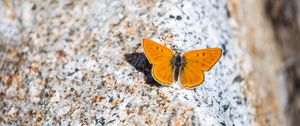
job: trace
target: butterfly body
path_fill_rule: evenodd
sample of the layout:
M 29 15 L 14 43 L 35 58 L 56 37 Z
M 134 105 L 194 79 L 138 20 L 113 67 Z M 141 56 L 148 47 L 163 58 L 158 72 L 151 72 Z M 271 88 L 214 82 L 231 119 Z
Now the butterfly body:
M 144 39 L 143 44 L 144 51 L 146 56 L 148 60 L 152 65 L 152 75 L 156 81 L 160 83 L 160 84 L 169 85 L 179 80 L 182 86 L 186 88 L 193 88 L 201 84 L 204 80 L 204 71 L 208 71 L 218 60 L 222 54 L 222 50 L 219 48 L 214 48 L 190 51 L 182 55 L 177 52 L 175 53 L 167 47 L 148 39 Z
M 173 66 L 173 72 L 174 70 L 173 74 L 175 74 L 173 76 L 175 81 L 179 80 L 178 79 L 179 72 L 180 68 L 184 65 L 184 61 L 180 55 L 180 53 L 175 53 L 175 54 L 171 61 L 171 65 Z

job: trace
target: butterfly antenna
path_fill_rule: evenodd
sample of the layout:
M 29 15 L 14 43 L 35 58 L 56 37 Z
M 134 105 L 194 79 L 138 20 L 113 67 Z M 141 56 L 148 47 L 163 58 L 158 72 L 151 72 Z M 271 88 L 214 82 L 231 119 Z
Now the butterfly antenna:
M 186 50 L 200 43 L 201 42 L 196 42 L 196 43 L 190 46 L 183 49 L 184 50 Z

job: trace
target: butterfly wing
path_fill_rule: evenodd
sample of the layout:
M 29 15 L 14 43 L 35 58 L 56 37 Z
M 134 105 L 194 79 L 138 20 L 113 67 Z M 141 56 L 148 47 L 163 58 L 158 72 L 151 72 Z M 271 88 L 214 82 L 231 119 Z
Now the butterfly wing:
M 153 64 L 152 71 L 152 75 L 156 81 L 162 84 L 166 84 L 168 85 L 173 83 L 173 67 L 171 61 L 174 56 L 174 53 L 168 48 L 167 47 L 157 43 L 153 41 L 148 39 L 144 39 L 143 42 L 143 46 L 145 54 L 150 63 Z
M 188 64 L 186 65 L 181 67 L 181 69 L 179 73 L 180 81 L 183 87 L 188 88 L 192 88 L 197 86 L 201 84 L 204 80 L 204 72 L 198 68 L 198 67 L 193 64 Z
M 171 63 L 166 62 L 162 63 L 153 65 L 152 70 L 152 75 L 156 81 L 160 83 L 160 84 L 164 84 L 169 85 L 173 83 L 173 69 L 172 65 L 169 64 Z
M 190 51 L 188 52 L 183 55 L 183 58 L 187 64 L 187 65 L 192 64 L 196 66 L 201 70 L 206 71 L 210 70 L 216 63 L 218 61 L 222 54 L 222 50 L 219 48 L 210 48 L 206 49 L 196 50 Z
M 195 87 L 201 84 L 204 80 L 204 72 L 202 71 L 207 71 L 211 69 L 216 63 L 218 61 L 222 54 L 222 50 L 219 48 L 211 48 L 207 49 L 195 50 L 187 52 L 183 55 L 183 59 L 185 63 L 182 67 L 180 71 L 180 79 L 181 83 L 184 87 L 191 88 Z
M 151 64 L 157 64 L 167 61 L 171 60 L 173 58 L 174 54 L 170 49 L 165 46 L 164 46 L 153 41 L 148 39 L 144 39 L 143 44 L 144 51 L 146 55 L 146 56 Z

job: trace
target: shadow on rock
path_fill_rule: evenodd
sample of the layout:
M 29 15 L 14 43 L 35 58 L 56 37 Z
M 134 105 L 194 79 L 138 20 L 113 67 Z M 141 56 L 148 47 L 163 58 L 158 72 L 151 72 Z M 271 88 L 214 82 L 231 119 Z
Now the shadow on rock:
M 155 81 L 151 74 L 151 70 L 152 66 L 148 61 L 144 53 L 129 53 L 131 54 L 126 54 L 124 55 L 127 62 L 131 64 L 134 68 L 140 72 L 142 72 L 145 76 L 144 78 L 146 83 L 152 86 L 162 86 L 157 82 Z

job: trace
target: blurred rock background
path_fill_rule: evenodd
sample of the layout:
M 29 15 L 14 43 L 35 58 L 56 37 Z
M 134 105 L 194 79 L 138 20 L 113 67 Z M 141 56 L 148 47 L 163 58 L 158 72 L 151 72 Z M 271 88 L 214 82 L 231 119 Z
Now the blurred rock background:
M 285 84 L 287 87 L 288 96 L 287 103 L 285 111 L 289 124 L 290 125 L 296 126 L 300 124 L 300 0 L 267 0 L 265 3 L 265 8 L 267 16 L 271 21 L 276 39 L 276 44 L 280 47 L 280 51 L 282 54 L 284 62 L 284 67 L 283 65 L 282 71 L 285 75 Z

